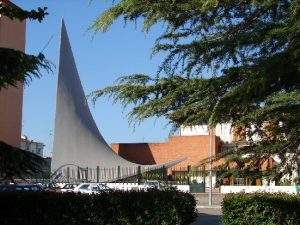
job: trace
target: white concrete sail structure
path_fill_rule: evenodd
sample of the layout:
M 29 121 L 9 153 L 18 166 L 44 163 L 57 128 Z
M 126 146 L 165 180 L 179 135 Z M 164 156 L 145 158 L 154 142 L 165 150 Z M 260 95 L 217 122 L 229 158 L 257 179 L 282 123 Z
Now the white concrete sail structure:
M 142 171 L 150 170 L 159 168 L 163 166 L 168 167 L 172 166 L 184 160 L 184 158 L 161 165 L 139 165 L 126 160 L 115 153 L 106 142 L 98 129 L 89 109 L 76 66 L 64 21 L 62 21 L 60 50 L 56 107 L 53 152 L 51 167 L 52 172 L 60 173 L 64 172 L 63 168 L 69 165 L 74 165 L 80 168 L 90 168 L 95 170 L 97 168 L 109 168 L 113 170 L 108 179 L 115 179 L 120 177 L 125 177 L 137 173 L 138 169 Z M 109 176 L 101 176 L 101 181 L 107 181 Z M 73 176 L 78 176 L 78 174 L 73 173 Z M 69 171 L 68 176 L 72 176 Z

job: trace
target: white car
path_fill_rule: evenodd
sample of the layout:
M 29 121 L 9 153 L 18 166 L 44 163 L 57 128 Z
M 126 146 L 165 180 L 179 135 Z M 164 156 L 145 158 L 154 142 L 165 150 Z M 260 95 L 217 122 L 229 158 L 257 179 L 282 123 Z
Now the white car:
M 91 183 L 83 183 L 74 188 L 73 192 L 76 193 L 91 194 L 95 194 L 99 193 L 103 191 L 107 191 L 111 190 L 110 188 L 103 184 Z
M 62 193 L 73 192 L 74 190 L 78 185 L 69 183 L 66 183 L 68 184 L 64 184 L 66 185 L 60 190 Z
M 138 189 L 141 190 L 148 191 L 146 190 L 152 189 L 163 190 L 165 187 L 166 186 L 162 183 L 156 180 L 147 180 L 149 181 L 145 181 L 145 183 L 141 185 L 139 185 Z

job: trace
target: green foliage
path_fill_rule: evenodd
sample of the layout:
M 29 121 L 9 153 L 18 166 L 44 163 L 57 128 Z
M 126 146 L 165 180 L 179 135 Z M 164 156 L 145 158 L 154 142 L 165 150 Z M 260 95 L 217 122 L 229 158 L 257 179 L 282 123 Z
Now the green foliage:
M 287 43 L 294 45 L 298 45 L 299 15 L 300 10 L 299 1 L 293 0 L 264 0 L 262 1 L 250 0 L 241 1 L 237 0 L 227 1 L 205 0 L 189 0 L 185 1 L 175 0 L 165 0 L 161 1 L 151 0 L 121 0 L 103 13 L 99 17 L 93 24 L 91 28 L 97 31 L 106 31 L 116 19 L 122 17 L 127 21 L 135 21 L 140 18 L 143 18 L 144 29 L 148 30 L 157 23 L 164 23 L 163 33 L 157 40 L 154 50 L 154 52 L 168 52 L 169 54 L 163 64 L 163 69 L 168 72 L 174 72 L 177 66 L 182 65 L 185 72 L 189 73 L 194 71 L 197 76 L 203 71 L 203 68 L 213 66 L 214 68 L 245 64 L 250 65 L 257 60 L 275 55 L 279 52 L 288 47 Z
M 23 179 L 28 178 L 40 176 L 42 174 L 45 163 L 43 159 L 39 156 L 30 152 L 22 150 L 18 148 L 13 147 L 1 141 L 0 142 L 0 181 L 11 181 L 13 182 L 15 178 Z
M 51 71 L 51 64 L 46 60 L 44 54 L 40 53 L 36 56 L 26 54 L 20 51 L 2 47 L 0 50 L 0 88 L 6 88 L 10 85 L 16 86 L 19 82 L 23 83 L 27 83 L 31 81 L 32 77 L 41 77 L 41 69 L 45 69 L 47 72 Z M 46 7 L 35 10 L 27 11 L 15 6 L 10 3 L 0 3 L 0 15 L 5 16 L 13 20 L 14 19 L 22 21 L 26 19 L 37 20 L 41 22 L 48 13 L 46 11 Z
M 5 16 L 13 20 L 14 19 L 18 19 L 21 21 L 26 20 L 24 19 L 38 20 L 40 23 L 48 13 L 46 12 L 47 8 L 48 7 L 44 7 L 42 8 L 38 7 L 37 10 L 33 10 L 29 11 L 21 9 L 22 8 L 17 7 L 10 3 L 4 3 L 0 2 L 0 14 Z
M 116 191 L 94 195 L 82 195 L 70 193 L 65 194 L 55 193 L 0 193 L 0 223 L 3 225 L 14 224 L 33 225 L 37 224 L 50 225 L 66 224 L 71 225 L 150 225 L 158 224 L 161 225 L 188 225 L 195 219 L 195 208 L 196 204 L 193 196 L 189 194 L 175 191 L 174 190 L 164 191 L 151 190 L 147 192 L 124 192 Z
M 10 85 L 17 86 L 18 82 L 27 83 L 32 80 L 33 76 L 38 78 L 41 77 L 41 69 L 45 69 L 47 71 L 51 70 L 50 64 L 45 58 L 43 54 L 41 53 L 37 56 L 32 55 L 28 55 L 20 51 L 15 50 L 6 48 L 0 48 L 0 59 L 1 63 L 0 70 L 0 89 L 4 87 L 4 88 L 10 86 Z
M 121 0 L 105 11 L 90 27 L 96 31 L 106 32 L 114 21 L 120 18 L 124 18 L 126 22 L 142 19 L 144 24 L 144 30 L 148 31 L 152 26 L 163 24 L 163 34 L 157 38 L 153 53 L 168 53 L 158 71 L 159 75 L 155 77 L 143 74 L 130 75 L 120 78 L 114 85 L 92 93 L 93 101 L 104 95 L 112 97 L 115 102 L 120 102 L 125 106 L 134 105 L 129 115 L 129 120 L 139 122 L 150 117 L 166 117 L 175 127 L 204 124 L 208 124 L 212 127 L 219 123 L 229 122 L 234 127 L 241 127 L 245 130 L 248 141 L 248 145 L 238 145 L 233 150 L 219 156 L 226 157 L 227 161 L 220 170 L 225 171 L 232 162 L 239 164 L 235 173 L 245 176 L 258 174 L 278 179 L 284 174 L 290 174 L 295 167 L 300 153 L 299 149 L 300 139 L 300 125 L 299 121 L 300 111 L 300 4 L 298 0 L 265 0 L 261 1 L 251 0 L 240 1 L 192 0 L 185 1 L 171 0 L 158 1 L 152 0 Z M 262 174 L 259 170 L 263 162 L 274 155 L 278 155 L 282 162 Z
M 223 214 L 222 221 L 222 225 L 258 225 L 256 224 L 265 225 L 296 225 L 300 224 L 300 195 L 276 194 L 231 194 L 226 196 L 223 200 L 222 207 Z

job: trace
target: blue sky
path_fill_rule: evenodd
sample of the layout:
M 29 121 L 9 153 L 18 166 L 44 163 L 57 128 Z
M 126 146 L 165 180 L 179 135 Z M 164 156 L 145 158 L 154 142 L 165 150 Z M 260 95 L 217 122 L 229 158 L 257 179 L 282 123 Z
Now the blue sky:
M 59 41 L 59 33 L 62 16 L 65 21 L 77 66 L 86 95 L 96 89 L 111 85 L 120 76 L 135 73 L 142 73 L 155 74 L 163 56 L 156 56 L 150 59 L 151 49 L 156 38 L 160 33 L 161 29 L 159 26 L 151 30 L 149 34 L 141 33 L 141 27 L 134 24 L 129 24 L 125 26 L 122 20 L 114 24 L 108 33 L 99 33 L 94 36 L 92 31 L 88 31 L 89 25 L 95 20 L 97 16 L 112 4 L 110 0 L 105 1 L 101 0 L 34 0 L 14 0 L 13 2 L 25 9 L 31 9 L 44 6 L 48 7 L 49 14 L 42 23 L 27 21 L 26 52 L 32 54 L 37 54 L 46 46 L 44 53 L 49 60 L 56 65 L 52 74 L 45 73 L 41 79 L 34 79 L 30 85 L 25 87 L 23 111 L 23 133 L 32 139 L 45 143 L 45 155 L 50 155 L 53 138 L 55 103 Z M 135 127 L 129 126 L 126 116 L 127 109 L 125 112 L 120 104 L 112 104 L 112 102 L 104 98 L 97 102 L 96 107 L 89 107 L 102 134 L 106 139 L 108 143 L 117 142 L 150 142 L 163 141 L 168 137 L 170 130 L 165 119 L 150 119 Z M 50 39 L 50 44 L 46 45 Z

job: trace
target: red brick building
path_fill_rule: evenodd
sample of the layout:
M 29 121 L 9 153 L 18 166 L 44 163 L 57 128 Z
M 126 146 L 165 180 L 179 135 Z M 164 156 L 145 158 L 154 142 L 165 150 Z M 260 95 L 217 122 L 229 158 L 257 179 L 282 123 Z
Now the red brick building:
M 171 174 L 175 171 L 187 171 L 188 166 L 195 167 L 197 171 L 209 170 L 209 165 L 207 160 L 204 164 L 199 162 L 210 157 L 210 145 L 212 152 L 212 157 L 229 147 L 232 147 L 232 143 L 239 140 L 244 140 L 242 136 L 236 134 L 234 129 L 231 142 L 224 142 L 224 135 L 228 130 L 222 133 L 221 135 L 219 131 L 219 136 L 206 134 L 207 135 L 191 135 L 190 132 L 186 132 L 186 136 L 171 136 L 166 142 L 158 143 L 113 143 L 111 146 L 114 151 L 121 156 L 129 161 L 140 164 L 159 164 L 185 157 L 187 157 L 187 159 L 168 172 Z M 243 178 L 236 179 L 232 177 L 223 180 L 224 184 L 236 185 L 239 182 L 243 182 L 243 184 L 249 185 L 248 179 L 241 179 Z M 263 164 L 262 170 L 274 165 L 274 160 L 270 159 Z M 216 174 L 213 172 L 213 187 L 216 183 Z M 256 185 L 262 185 L 262 179 L 256 179 Z M 213 167 L 217 166 L 221 161 L 213 162 Z M 208 177 L 206 177 L 206 185 L 208 185 Z
M 23 90 L 23 85 L 21 84 L 16 87 L 11 86 L 5 89 L 0 89 L 0 140 L 5 142 L 16 147 L 20 147 L 21 139 L 22 117 Z M 4 16 L 0 15 L 0 47 L 9 48 L 24 51 L 25 49 L 25 41 L 26 21 L 12 20 Z M 18 7 L 14 5 L 14 4 L 7 0 L 0 0 L 1 3 L 10 5 L 13 7 Z
M 197 166 L 201 160 L 205 159 L 209 157 L 210 141 L 210 135 L 196 135 L 194 136 L 174 136 L 169 138 L 166 142 L 160 143 L 113 143 L 111 146 L 114 151 L 121 156 L 129 161 L 141 164 L 159 164 L 178 159 L 185 157 L 188 157 L 185 161 L 179 164 L 178 167 Z M 221 145 L 220 138 L 212 134 L 211 148 L 212 146 L 212 155 L 219 153 Z

